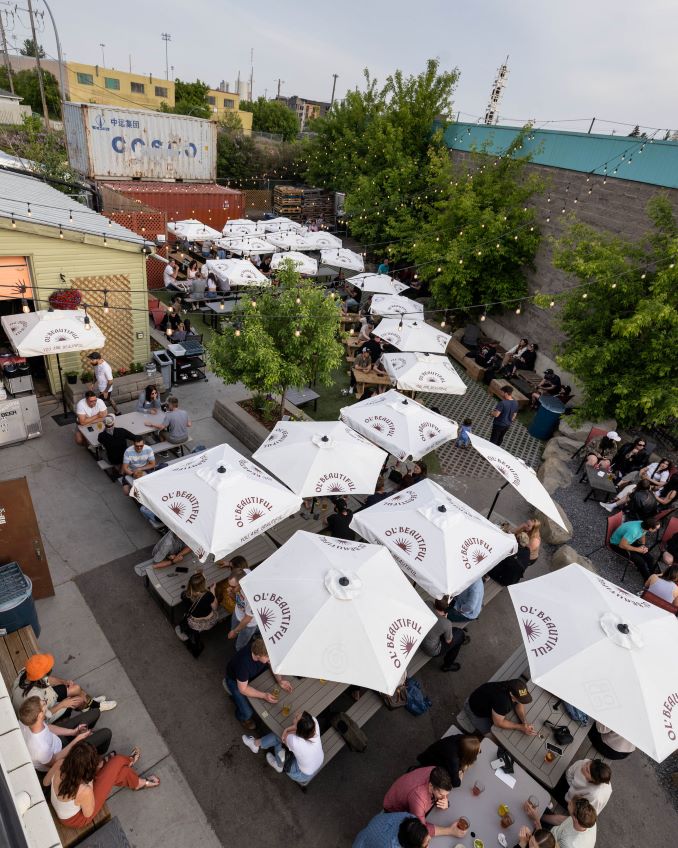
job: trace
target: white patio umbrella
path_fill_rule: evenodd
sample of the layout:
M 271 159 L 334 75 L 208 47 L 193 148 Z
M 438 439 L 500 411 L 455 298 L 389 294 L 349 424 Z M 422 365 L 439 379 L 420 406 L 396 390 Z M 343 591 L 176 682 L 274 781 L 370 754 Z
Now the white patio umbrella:
M 360 272 L 364 271 L 364 264 L 363 257 L 359 254 L 345 248 L 332 248 L 330 249 L 325 249 L 321 251 L 321 262 L 326 265 L 335 268 L 350 270 Z
M 271 261 L 271 269 L 276 270 L 287 261 L 291 261 L 295 269 L 303 276 L 315 276 L 318 271 L 318 264 L 317 260 L 303 253 L 295 251 L 285 251 L 274 254 Z
M 419 459 L 457 436 L 457 424 L 444 416 L 433 412 L 425 406 L 391 389 L 385 393 L 340 409 L 341 419 L 352 428 L 400 460 Z
M 260 222 L 265 232 L 269 233 L 285 231 L 305 231 L 305 228 L 300 224 L 286 217 L 278 217 L 276 218 L 267 220 L 263 220 Z
M 306 234 L 301 233 L 294 231 L 280 231 L 267 234 L 267 240 L 279 248 L 298 251 L 311 250 L 315 249 L 311 243 L 306 240 Z
M 571 564 L 554 572 L 509 587 L 534 682 L 607 726 L 659 762 L 678 748 L 678 667 L 670 654 L 678 641 L 678 622 L 676 617 L 576 564 Z
M 268 437 L 252 456 L 295 492 L 303 497 L 313 497 L 373 493 L 382 467 L 387 457 L 385 452 L 341 422 L 278 422 Z
M 223 233 L 206 225 L 200 221 L 195 219 L 181 220 L 183 221 L 170 222 L 166 225 L 168 230 L 178 236 L 186 239 L 190 241 L 212 239 L 219 239 Z
M 290 540 L 242 580 L 241 585 L 267 647 L 273 670 L 277 673 L 303 676 L 352 684 L 392 694 L 421 642 L 436 620 L 383 546 L 359 543 L 298 531 Z
M 2 316 L 1 322 L 10 343 L 18 356 L 26 357 L 56 355 L 62 400 L 64 419 L 68 415 L 63 387 L 63 378 L 59 354 L 69 352 L 101 350 L 107 341 L 103 333 L 90 317 L 86 315 L 84 310 L 41 310 L 17 315 Z
M 445 354 L 416 353 L 390 353 L 382 355 L 381 361 L 387 373 L 395 382 L 396 388 L 405 391 L 422 391 L 432 393 L 440 393 L 461 395 L 465 393 L 467 387 Z
M 232 219 L 227 221 L 223 228 L 222 233 L 225 236 L 239 236 L 254 233 L 258 230 L 257 222 L 247 219 Z M 262 227 L 260 232 L 264 232 L 263 227 Z
M 322 231 L 309 231 L 304 237 L 308 243 L 312 244 L 315 250 L 320 250 L 330 248 L 342 248 L 342 240 L 338 237 L 328 232 Z
M 228 286 L 253 286 L 266 287 L 271 285 L 270 280 L 253 265 L 249 260 L 239 259 L 226 259 L 224 260 L 207 260 L 203 267 L 207 273 L 213 273 L 220 282 L 224 283 Z
M 279 248 L 269 242 L 262 237 L 249 234 L 251 235 L 236 236 L 226 237 L 218 239 L 215 243 L 219 246 L 233 253 L 237 253 L 242 255 L 261 254 L 269 254 L 277 252 Z
M 409 298 L 397 295 L 379 294 L 375 294 L 372 298 L 370 306 L 370 311 L 373 315 L 377 315 L 386 318 L 397 316 L 406 316 L 412 319 L 423 320 L 424 306 L 420 303 Z
M 557 507 L 547 491 L 537 477 L 536 472 L 521 459 L 515 456 L 504 449 L 476 435 L 469 433 L 471 444 L 507 481 L 499 488 L 488 513 L 489 518 L 501 492 L 509 483 L 526 500 L 564 529 L 566 529 Z
M 202 562 L 211 557 L 218 560 L 300 509 L 302 499 L 225 443 L 135 480 L 132 495 L 161 519 L 163 523 L 190 547 Z
M 445 354 L 451 336 L 420 320 L 396 319 L 384 319 L 374 328 L 374 334 L 383 339 L 402 351 L 436 353 Z
M 368 541 L 385 545 L 394 556 L 404 572 L 434 597 L 458 594 L 484 575 L 500 561 L 517 551 L 516 536 L 505 532 L 431 480 L 426 479 L 355 514 L 349 526 Z
M 374 273 L 360 273 L 351 278 L 351 284 L 366 292 L 382 294 L 398 295 L 410 287 L 405 284 L 398 281 L 387 275 Z

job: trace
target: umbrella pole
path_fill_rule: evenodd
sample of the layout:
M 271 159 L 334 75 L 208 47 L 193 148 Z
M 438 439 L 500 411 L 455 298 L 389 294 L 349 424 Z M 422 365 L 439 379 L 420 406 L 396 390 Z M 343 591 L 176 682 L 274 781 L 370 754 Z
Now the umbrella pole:
M 63 374 L 59 355 L 57 352 L 56 356 L 58 371 L 61 394 L 62 394 L 62 405 L 63 413 L 54 416 L 54 420 L 61 426 L 71 423 L 75 420 L 75 416 L 68 412 L 66 402 L 63 381 Z
M 508 485 L 508 480 L 498 489 L 493 500 L 487 515 L 488 520 L 489 519 L 495 507 L 499 497 L 504 488 Z

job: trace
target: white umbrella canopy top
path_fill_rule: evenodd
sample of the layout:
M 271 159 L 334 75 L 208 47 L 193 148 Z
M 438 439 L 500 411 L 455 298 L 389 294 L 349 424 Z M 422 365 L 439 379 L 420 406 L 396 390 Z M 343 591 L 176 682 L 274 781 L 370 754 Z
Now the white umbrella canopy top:
M 286 261 L 291 262 L 295 270 L 304 276 L 315 276 L 318 271 L 318 264 L 317 260 L 303 253 L 296 251 L 287 251 L 274 254 L 271 261 L 271 267 L 274 271 L 283 266 Z
M 267 287 L 271 285 L 270 281 L 250 260 L 238 259 L 226 259 L 222 260 L 207 260 L 203 267 L 208 273 L 212 272 L 220 281 L 226 283 L 230 286 L 252 286 Z
M 398 389 L 405 391 L 420 391 L 432 393 L 465 394 L 467 387 L 451 363 L 446 355 L 423 353 L 406 352 L 383 354 L 381 360 L 386 372 L 395 382 Z
M 457 436 L 457 424 L 444 416 L 432 411 L 425 406 L 392 389 L 380 395 L 340 409 L 341 419 L 352 428 L 400 460 L 412 459 L 417 460 Z
M 269 254 L 277 252 L 278 248 L 260 236 L 252 235 L 242 235 L 219 238 L 216 242 L 217 246 L 223 247 L 227 251 L 243 255 L 258 254 Z
M 316 250 L 320 250 L 328 248 L 342 248 L 342 240 L 338 237 L 328 232 L 320 231 L 312 231 L 307 233 L 304 237 L 308 243 L 312 245 Z
M 222 233 L 225 236 L 240 236 L 257 232 L 258 229 L 257 222 L 249 219 L 232 219 L 227 221 L 223 228 Z M 261 228 L 260 232 L 264 232 L 263 228 Z
M 335 268 L 350 270 L 358 272 L 364 271 L 364 263 L 363 258 L 360 254 L 345 248 L 330 248 L 321 250 L 321 262 L 326 265 Z
M 351 284 L 363 291 L 371 293 L 381 294 L 398 295 L 410 287 L 394 279 L 387 275 L 367 272 L 355 275 L 351 279 Z
M 356 513 L 349 526 L 369 541 L 383 544 L 389 549 L 404 572 L 434 597 L 459 594 L 505 558 L 517 551 L 516 537 L 505 532 L 431 480 L 425 479 L 392 496 Z
M 266 237 L 269 242 L 280 249 L 294 250 L 298 251 L 311 250 L 315 249 L 313 245 L 307 240 L 307 235 L 296 231 L 281 231 L 268 233 Z
M 671 653 L 678 640 L 678 620 L 675 616 L 576 564 L 571 564 L 552 573 L 509 587 L 534 682 L 601 722 L 660 763 L 678 748 L 678 667 Z
M 223 236 L 221 232 L 204 224 L 201 221 L 194 219 L 181 220 L 183 221 L 170 222 L 166 225 L 168 230 L 178 236 L 190 240 L 198 240 L 217 239 Z
M 252 456 L 295 492 L 304 497 L 315 497 L 373 493 L 382 467 L 387 457 L 386 453 L 342 422 L 278 422 L 267 438 Z
M 278 217 L 273 219 L 263 220 L 259 223 L 265 232 L 270 233 L 286 231 L 306 231 L 306 229 L 300 224 L 286 217 Z
M 389 319 L 382 319 L 373 331 L 375 335 L 383 339 L 401 351 L 408 352 L 425 352 L 442 354 L 446 352 L 451 336 L 420 320 L 402 319 Z
M 370 310 L 371 314 L 385 317 L 391 317 L 395 315 L 402 316 L 406 316 L 413 319 L 423 320 L 424 306 L 420 303 L 409 298 L 398 295 L 378 294 L 374 294 L 370 304 Z
M 2 316 L 1 321 L 9 341 L 18 355 L 28 357 L 98 349 L 104 347 L 106 340 L 102 332 L 90 317 L 85 322 L 85 312 L 80 310 L 41 310 L 18 315 Z
M 163 523 L 190 547 L 202 562 L 211 556 L 217 561 L 253 538 L 299 510 L 302 500 L 264 471 L 224 443 L 135 480 L 131 494 L 161 519 Z
M 409 583 L 384 546 L 349 541 L 298 531 L 289 541 L 242 580 L 241 584 L 268 650 L 272 668 L 278 674 L 290 674 L 351 684 L 390 694 L 394 691 L 421 642 L 437 619 Z
M 547 491 L 537 477 L 536 472 L 523 461 L 506 450 L 476 435 L 469 433 L 471 444 L 507 481 L 527 501 L 558 524 L 561 528 L 566 529 L 556 505 Z

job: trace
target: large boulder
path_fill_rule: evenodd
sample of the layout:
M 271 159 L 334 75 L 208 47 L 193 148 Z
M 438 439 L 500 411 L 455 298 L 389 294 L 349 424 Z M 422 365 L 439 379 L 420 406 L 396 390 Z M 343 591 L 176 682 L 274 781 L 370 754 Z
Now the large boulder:
M 580 440 L 570 438 L 563 435 L 557 434 L 551 438 L 548 444 L 556 444 L 558 447 L 569 451 L 571 456 L 583 444 Z
M 554 553 L 551 559 L 550 570 L 554 571 L 572 563 L 576 563 L 590 571 L 595 572 L 595 569 L 591 560 L 579 553 L 569 545 L 563 545 Z
M 551 439 L 546 445 L 542 454 L 542 460 L 553 458 L 563 461 L 568 461 L 579 445 L 574 448 L 562 445 L 558 439 Z M 568 439 L 568 442 L 573 441 Z
M 562 418 L 559 423 L 558 432 L 559 434 L 576 440 L 583 444 L 592 427 L 595 427 L 606 431 L 615 430 L 617 425 L 614 419 L 594 423 L 586 421 L 576 425 L 570 425 L 566 418 Z
M 551 518 L 537 510 L 535 514 L 541 523 L 541 536 L 544 542 L 554 545 L 563 545 L 572 539 L 573 532 L 573 528 L 571 523 L 562 507 L 556 503 L 556 506 L 566 528 L 565 530 Z
M 572 481 L 574 475 L 564 460 L 551 455 L 542 463 L 537 472 L 537 476 L 546 490 L 551 494 L 558 488 L 566 488 Z

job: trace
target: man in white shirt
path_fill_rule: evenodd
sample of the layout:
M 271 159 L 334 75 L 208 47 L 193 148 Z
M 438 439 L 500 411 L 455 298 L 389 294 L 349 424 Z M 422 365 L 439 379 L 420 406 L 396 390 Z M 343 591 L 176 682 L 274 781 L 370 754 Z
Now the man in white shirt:
M 594 848 L 597 834 L 597 814 L 590 802 L 584 798 L 574 797 L 568 801 L 567 807 L 569 816 L 551 830 L 559 848 Z M 525 801 L 524 810 L 537 827 L 541 826 L 538 810 Z
M 18 712 L 18 717 L 21 724 L 20 728 L 34 767 L 38 772 L 47 772 L 54 762 L 64 758 L 74 745 L 81 741 L 86 740 L 96 748 L 99 754 L 104 755 L 109 747 L 112 735 L 110 730 L 103 728 L 93 732 L 83 723 L 74 728 L 68 728 L 47 724 L 45 720 L 47 708 L 44 702 L 36 695 L 24 700 Z M 63 747 L 62 737 L 71 737 L 71 741 Z
M 274 753 L 268 752 L 266 758 L 270 766 L 280 773 L 284 770 L 291 779 L 303 786 L 307 785 L 323 764 L 324 756 L 317 719 L 305 711 L 296 715 L 294 723 L 283 731 L 282 739 L 272 732 L 260 738 L 246 735 L 242 736 L 243 743 L 256 754 L 262 748 L 274 748 Z M 286 747 L 288 752 L 285 756 L 282 755 Z
M 109 363 L 105 361 L 100 352 L 93 352 L 88 355 L 88 358 L 92 363 L 94 371 L 94 384 L 98 397 L 106 403 L 110 403 L 115 413 L 119 415 L 119 410 L 112 397 L 113 383 L 113 376 L 112 369 Z
M 76 412 L 77 426 L 75 432 L 75 439 L 76 443 L 82 446 L 87 446 L 88 442 L 80 431 L 78 426 L 92 426 L 97 424 L 103 420 L 107 414 L 107 410 L 105 402 L 97 397 L 94 391 L 88 390 L 80 401 L 76 404 Z
M 594 808 L 597 814 L 601 813 L 609 800 L 612 793 L 611 780 L 611 768 L 600 759 L 585 759 L 574 762 L 567 770 L 566 778 L 570 788 L 565 796 L 565 801 L 569 802 L 574 797 L 586 798 Z
M 166 264 L 163 273 L 163 282 L 165 290 L 171 290 L 182 291 L 181 287 L 177 283 L 178 266 L 176 260 L 172 259 Z

